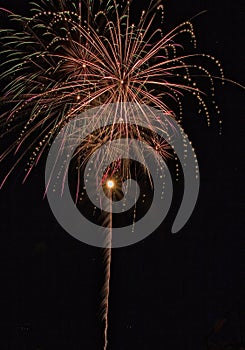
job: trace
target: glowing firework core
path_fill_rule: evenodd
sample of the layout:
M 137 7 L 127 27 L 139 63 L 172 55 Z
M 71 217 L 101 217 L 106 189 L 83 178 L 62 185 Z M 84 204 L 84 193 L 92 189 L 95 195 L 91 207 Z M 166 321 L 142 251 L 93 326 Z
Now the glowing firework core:
M 112 189 L 114 188 L 115 184 L 116 183 L 112 180 L 108 180 L 106 184 L 107 186 L 107 188 Z

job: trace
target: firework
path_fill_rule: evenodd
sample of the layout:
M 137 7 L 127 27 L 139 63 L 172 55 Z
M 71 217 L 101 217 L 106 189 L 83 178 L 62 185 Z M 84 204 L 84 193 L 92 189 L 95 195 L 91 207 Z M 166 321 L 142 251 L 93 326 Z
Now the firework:
M 180 42 L 182 36 L 187 36 L 195 49 L 196 40 L 192 24 L 188 21 L 181 24 L 165 35 L 160 24 L 164 19 L 164 8 L 161 1 L 151 1 L 148 8 L 142 12 L 138 22 L 133 24 L 130 12 L 132 1 L 101 0 L 101 1 L 40 0 L 40 3 L 32 4 L 32 14 L 29 18 L 8 13 L 14 29 L 1 29 L 1 36 L 3 61 L 1 65 L 2 71 L 0 78 L 6 83 L 1 100 L 7 108 L 1 116 L 2 137 L 9 133 L 17 136 L 16 140 L 0 154 L 0 161 L 14 153 L 14 164 L 2 178 L 1 187 L 16 166 L 26 156 L 30 157 L 27 162 L 25 180 L 40 159 L 50 147 L 54 139 L 66 124 L 81 113 L 91 108 L 113 103 L 133 102 L 139 105 L 145 104 L 154 107 L 180 121 L 182 117 L 182 97 L 189 93 L 195 97 L 199 112 L 204 112 L 208 126 L 212 122 L 207 103 L 209 99 L 198 86 L 195 76 L 203 76 L 210 81 L 210 92 L 215 110 L 219 115 L 219 110 L 214 100 L 214 81 L 208 69 L 198 63 L 198 58 L 211 61 L 218 69 L 221 80 L 225 79 L 219 62 L 213 56 L 201 54 L 185 54 Z M 137 126 L 137 118 L 132 126 L 115 118 L 111 126 L 102 127 L 85 139 L 74 155 L 77 159 L 77 169 L 79 173 L 92 154 L 104 144 L 116 138 L 127 137 L 145 141 L 164 158 L 169 156 L 169 145 L 163 140 L 158 138 L 149 120 L 148 133 Z M 117 160 L 105 173 L 102 182 L 110 187 L 113 183 L 111 179 L 119 171 L 121 180 L 130 177 L 130 166 L 128 161 Z M 109 284 L 110 278 L 111 250 L 105 250 L 106 278 L 104 292 L 105 350 L 107 345 Z M 80 196 L 80 184 L 78 180 L 76 195 L 76 203 Z M 111 217 L 104 224 L 111 225 Z
M 81 1 L 74 2 L 62 0 L 57 3 L 53 1 L 43 1 L 39 4 L 32 4 L 33 17 L 28 18 L 11 14 L 10 18 L 19 30 L 1 30 L 1 38 L 4 58 L 1 77 L 3 81 L 10 80 L 5 87 L 2 98 L 9 111 L 1 115 L 1 123 L 5 128 L 3 134 L 14 131 L 15 136 L 19 130 L 19 135 L 15 142 L 1 154 L 1 160 L 13 151 L 16 155 L 17 160 L 4 179 L 2 185 L 17 164 L 26 154 L 30 155 L 26 171 L 28 175 L 62 127 L 70 120 L 86 109 L 107 103 L 124 102 L 134 102 L 152 105 L 173 116 L 177 115 L 180 120 L 182 113 L 181 97 L 186 93 L 194 94 L 210 125 L 210 116 L 205 100 L 205 95 L 201 92 L 192 76 L 193 74 L 206 75 L 210 81 L 212 98 L 214 95 L 213 80 L 208 70 L 192 61 L 200 56 L 209 59 L 220 67 L 220 63 L 213 57 L 198 54 L 184 55 L 181 47 L 177 40 L 180 35 L 188 35 L 195 48 L 196 42 L 192 24 L 188 22 L 183 23 L 169 33 L 165 35 L 160 28 L 152 29 L 159 18 L 163 18 L 163 7 L 160 1 L 151 2 L 148 10 L 143 11 L 138 24 L 133 24 L 130 17 L 131 2 L 120 2 L 120 6 L 115 0 L 95 2 L 89 0 L 86 7 Z M 174 112 L 164 101 L 170 98 L 177 102 L 178 109 Z M 134 130 L 134 134 L 140 135 L 139 130 Z M 119 134 L 126 131 L 118 128 Z M 131 134 L 131 129 L 125 132 Z M 223 73 L 220 68 L 221 78 Z

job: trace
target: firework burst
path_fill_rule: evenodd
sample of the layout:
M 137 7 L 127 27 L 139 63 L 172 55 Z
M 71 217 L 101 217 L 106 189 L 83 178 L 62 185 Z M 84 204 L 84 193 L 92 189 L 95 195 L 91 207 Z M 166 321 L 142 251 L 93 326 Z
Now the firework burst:
M 1 183 L 1 187 L 18 163 L 27 155 L 26 178 L 61 130 L 69 121 L 90 108 L 112 103 L 134 102 L 139 105 L 145 104 L 154 107 L 180 121 L 182 117 L 182 97 L 189 93 L 195 97 L 199 111 L 204 113 L 209 126 L 211 121 L 207 102 L 210 98 L 199 89 L 195 76 L 204 76 L 210 81 L 210 94 L 216 111 L 219 115 L 219 110 L 214 100 L 214 81 L 208 69 L 198 63 L 198 58 L 211 61 L 218 68 L 221 80 L 225 79 L 219 62 L 213 56 L 201 54 L 185 54 L 184 49 L 180 42 L 181 37 L 186 36 L 196 49 L 196 40 L 192 23 L 187 20 L 165 35 L 161 27 L 164 19 L 164 8 L 161 1 L 151 1 L 148 8 L 141 13 L 137 23 L 132 22 L 130 10 L 132 1 L 100 0 L 101 1 L 40 0 L 40 3 L 32 3 L 32 15 L 28 17 L 7 13 L 15 29 L 1 29 L 1 35 L 3 64 L 0 77 L 6 84 L 1 99 L 4 104 L 5 111 L 1 116 L 2 137 L 9 133 L 18 135 L 14 142 L 0 154 L 1 161 L 13 153 L 16 158 L 13 165 L 4 176 Z M 169 145 L 152 132 L 143 132 L 137 125 L 137 119 L 133 125 L 123 124 L 115 118 L 111 126 L 102 127 L 91 135 L 82 143 L 77 152 L 81 168 L 100 146 L 114 138 L 129 137 L 145 141 L 157 151 L 164 158 L 169 157 Z M 109 284 L 110 278 L 111 252 L 108 248 L 105 253 L 106 277 L 104 290 L 105 350 L 107 345 Z M 123 177 L 129 177 L 129 163 L 119 160 L 106 172 L 102 182 L 105 182 L 119 170 Z M 167 101 L 174 101 L 176 108 L 171 108 Z M 149 130 L 153 129 L 149 121 Z
M 152 1 L 148 9 L 142 12 L 138 24 L 132 23 L 130 16 L 131 1 L 124 1 L 119 4 L 114 0 L 96 2 L 88 1 L 85 5 L 82 1 L 72 2 L 63 0 L 58 2 L 46 0 L 32 6 L 33 17 L 28 18 L 10 14 L 10 18 L 19 30 L 1 30 L 4 58 L 2 65 L 1 79 L 5 81 L 10 80 L 4 88 L 2 99 L 8 108 L 7 112 L 1 115 L 1 123 L 4 127 L 4 134 L 20 128 L 19 136 L 14 143 L 1 154 L 1 160 L 12 152 L 20 156 L 4 179 L 3 183 L 19 161 L 27 153 L 31 154 L 26 171 L 28 175 L 57 134 L 67 122 L 88 108 L 109 103 L 132 101 L 141 104 L 148 104 L 158 108 L 163 112 L 181 119 L 182 111 L 181 99 L 185 93 L 193 94 L 206 116 L 209 125 L 210 117 L 204 94 L 198 87 L 192 75 L 205 75 L 210 80 L 212 97 L 214 97 L 214 89 L 212 76 L 204 67 L 192 62 L 200 56 L 213 61 L 220 69 L 221 79 L 223 74 L 220 64 L 215 58 L 201 54 L 183 55 L 183 50 L 177 39 L 182 35 L 188 36 L 195 47 L 196 41 L 192 24 L 186 21 L 165 35 L 160 28 L 152 29 L 160 17 L 163 21 L 163 7 L 160 1 Z M 170 98 L 176 102 L 177 110 L 171 109 L 164 101 Z M 119 127 L 117 133 L 126 132 Z

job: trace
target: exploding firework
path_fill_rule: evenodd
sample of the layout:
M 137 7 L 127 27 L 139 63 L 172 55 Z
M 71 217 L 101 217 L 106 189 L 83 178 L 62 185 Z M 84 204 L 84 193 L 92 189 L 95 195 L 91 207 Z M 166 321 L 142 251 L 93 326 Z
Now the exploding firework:
M 32 14 L 29 18 L 8 13 L 14 29 L 1 29 L 1 35 L 3 60 L 1 78 L 6 83 L 1 100 L 4 104 L 5 111 L 1 116 L 2 138 L 8 134 L 18 135 L 14 142 L 0 154 L 1 161 L 10 155 L 14 155 L 14 163 L 4 176 L 1 183 L 3 185 L 16 166 L 25 156 L 29 157 L 27 162 L 25 179 L 50 147 L 53 141 L 65 125 L 81 113 L 92 108 L 115 103 L 133 102 L 139 106 L 150 105 L 181 122 L 182 115 L 182 99 L 187 94 L 193 95 L 196 100 L 199 112 L 203 112 L 209 126 L 211 121 L 208 104 L 210 97 L 202 92 L 195 77 L 203 76 L 210 81 L 210 94 L 215 110 L 219 115 L 219 110 L 214 100 L 214 80 L 206 66 L 198 64 L 198 58 L 214 63 L 219 72 L 220 80 L 224 79 L 223 72 L 220 64 L 213 56 L 201 54 L 185 54 L 180 41 L 182 37 L 188 37 L 195 50 L 196 40 L 192 23 L 187 20 L 165 35 L 161 27 L 164 19 L 164 8 L 161 1 L 151 1 L 148 8 L 141 13 L 137 23 L 133 23 L 130 10 L 132 1 L 103 0 L 99 1 L 42 0 L 38 3 L 32 3 Z M 164 158 L 171 156 L 169 144 L 156 135 L 149 119 L 148 131 L 137 126 L 137 117 L 134 123 L 123 123 L 115 117 L 110 126 L 101 127 L 96 130 L 96 122 L 93 128 L 95 131 L 84 140 L 74 154 L 79 174 L 92 154 L 103 145 L 114 139 L 131 138 L 146 142 Z M 102 182 L 111 196 L 116 182 L 122 182 L 132 175 L 132 166 L 127 159 L 118 159 L 104 173 Z M 107 346 L 109 284 L 110 280 L 111 249 L 106 249 L 105 254 L 106 275 L 103 300 L 105 327 L 105 350 Z M 78 180 L 75 202 L 79 202 L 81 184 Z M 104 222 L 104 226 L 111 226 L 112 214 Z M 108 147 L 108 152 L 114 151 Z
M 185 93 L 193 94 L 206 116 L 209 125 L 210 117 L 204 94 L 198 87 L 193 75 L 204 75 L 210 80 L 212 97 L 214 97 L 213 78 L 207 69 L 194 62 L 199 56 L 213 61 L 220 69 L 221 79 L 223 74 L 220 64 L 215 58 L 208 55 L 198 54 L 183 55 L 183 49 L 177 41 L 181 35 L 189 36 L 195 48 L 196 41 L 192 24 L 187 21 L 180 25 L 169 33 L 165 35 L 160 28 L 153 29 L 159 18 L 163 19 L 163 7 L 160 1 L 152 1 L 148 9 L 142 12 L 138 24 L 132 23 L 130 16 L 131 1 L 124 1 L 119 4 L 114 0 L 96 2 L 88 1 L 86 5 L 81 1 L 74 2 L 62 0 L 58 2 L 46 0 L 32 6 L 33 17 L 28 18 L 9 14 L 16 30 L 1 30 L 1 39 L 3 46 L 2 80 L 7 81 L 2 98 L 8 109 L 1 117 L 1 123 L 5 128 L 3 134 L 13 132 L 15 136 L 19 130 L 19 135 L 15 142 L 1 154 L 1 160 L 13 151 L 16 155 L 17 160 L 4 179 L 3 184 L 8 176 L 25 154 L 30 154 L 26 171 L 28 175 L 57 134 L 67 122 L 88 108 L 109 103 L 132 101 L 141 104 L 148 104 L 158 108 L 163 112 L 181 119 L 182 111 L 181 99 Z M 116 119 L 112 133 L 140 135 L 137 125 L 121 128 Z M 100 134 L 109 139 L 111 134 L 102 130 L 88 140 L 90 151 L 105 139 Z M 175 111 L 164 102 L 170 99 L 176 102 L 178 109 Z M 150 137 L 154 143 L 154 137 Z

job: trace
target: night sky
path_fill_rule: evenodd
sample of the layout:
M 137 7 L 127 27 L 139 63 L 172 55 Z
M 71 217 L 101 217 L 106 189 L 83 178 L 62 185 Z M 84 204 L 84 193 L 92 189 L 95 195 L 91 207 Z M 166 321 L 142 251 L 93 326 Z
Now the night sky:
M 230 82 L 223 87 L 217 83 L 216 97 L 220 106 L 223 120 L 223 135 L 219 136 L 218 126 L 207 127 L 204 116 L 200 117 L 187 97 L 184 115 L 184 127 L 195 148 L 200 167 L 201 183 L 199 198 L 193 214 L 184 228 L 175 236 L 170 233 L 172 218 L 168 219 L 148 238 L 134 246 L 113 250 L 109 321 L 109 350 L 153 350 L 158 349 L 205 350 L 208 343 L 244 343 L 245 305 L 243 280 L 245 276 L 243 224 L 242 216 L 244 183 L 242 173 L 243 161 L 244 91 Z M 45 158 L 33 172 L 27 182 L 22 185 L 25 164 L 17 168 L 0 192 L 1 269 L 0 328 L 2 332 L 0 339 L 0 350 L 44 350 L 51 349 L 88 350 L 102 349 L 103 339 L 103 327 L 100 317 L 101 288 L 103 283 L 102 250 L 78 242 L 64 231 L 53 216 L 46 199 L 43 199 Z M 221 61 L 227 78 L 243 83 L 244 50 L 243 35 L 245 9 L 243 1 L 172 0 L 164 2 L 166 10 L 165 25 L 166 31 L 204 10 L 209 11 L 193 20 L 198 43 L 197 51 L 214 55 Z M 22 14 L 27 13 L 28 0 L 0 0 L 0 6 Z M 147 4 L 146 0 L 135 0 L 135 14 Z M 215 334 L 214 327 L 221 324 L 225 319 L 223 328 Z M 7 166 L 7 162 L 0 164 L 1 168 Z

